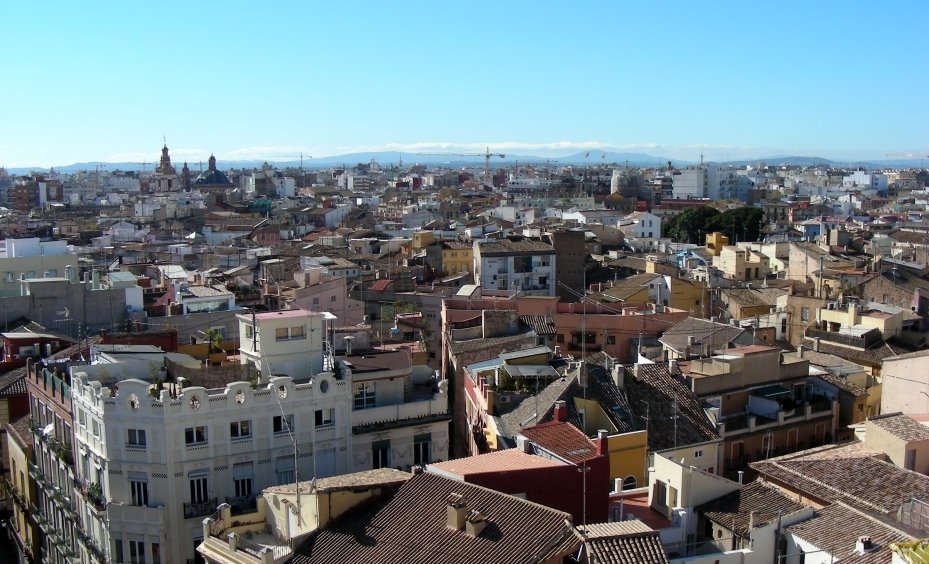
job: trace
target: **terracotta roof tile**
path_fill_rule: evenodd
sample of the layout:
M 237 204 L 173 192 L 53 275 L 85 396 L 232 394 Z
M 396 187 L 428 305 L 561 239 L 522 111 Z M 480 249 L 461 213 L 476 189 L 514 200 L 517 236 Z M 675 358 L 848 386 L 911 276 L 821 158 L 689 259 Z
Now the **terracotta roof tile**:
M 819 509 L 814 517 L 788 527 L 789 534 L 822 549 L 830 552 L 833 558 L 844 563 L 865 564 L 886 564 L 893 559 L 888 545 L 893 542 L 914 539 L 910 535 L 877 520 L 851 507 L 841 504 L 835 504 Z M 869 536 L 877 549 L 873 552 L 859 555 L 856 551 L 856 542 L 859 536 Z
M 523 429 L 520 433 L 535 444 L 572 463 L 578 463 L 597 458 L 596 444 L 592 441 L 579 429 L 570 423 L 557 421 L 551 421 Z
M 563 466 L 563 464 L 550 459 L 527 453 L 517 449 L 506 449 L 499 451 L 441 462 L 429 465 L 429 471 L 437 470 L 441 473 L 459 476 L 467 476 L 477 474 L 492 473 L 533 468 L 542 468 Z
M 591 524 L 585 528 L 588 539 L 586 543 L 591 562 L 607 564 L 666 564 L 668 559 L 660 540 L 659 533 L 638 520 L 611 523 Z
M 929 440 L 929 427 L 925 426 L 909 416 L 897 412 L 895 413 L 885 414 L 878 416 L 871 417 L 866 421 L 888 432 L 894 436 L 908 442 Z
M 576 551 L 580 544 L 574 532 L 569 514 L 475 485 L 459 482 L 426 472 L 412 477 L 395 491 L 347 513 L 313 535 L 297 548 L 290 563 L 295 564 L 376 562 L 380 564 L 462 564 L 475 562 L 527 564 Z M 447 527 L 447 500 L 453 492 L 463 496 L 469 508 L 478 509 L 487 519 L 487 525 L 479 535 L 473 536 Z
M 751 513 L 755 511 L 754 525 L 759 526 L 776 520 L 778 516 L 801 510 L 804 506 L 791 500 L 775 488 L 760 481 L 755 481 L 731 493 L 696 508 L 698 512 L 702 513 L 706 518 L 732 531 L 742 537 L 746 537 L 750 531 Z

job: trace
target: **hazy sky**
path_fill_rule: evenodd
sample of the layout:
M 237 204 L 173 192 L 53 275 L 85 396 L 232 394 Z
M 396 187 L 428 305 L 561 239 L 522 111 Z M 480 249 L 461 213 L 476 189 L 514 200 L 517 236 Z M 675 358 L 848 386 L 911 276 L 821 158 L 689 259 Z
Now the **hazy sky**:
M 350 2 L 134 2 L 36 2 L 0 1 L 0 56 L 4 77 L 0 106 L 0 166 L 50 166 L 92 161 L 156 162 L 164 134 L 174 161 L 249 158 L 289 160 L 370 150 L 472 152 L 487 146 L 501 152 L 555 156 L 590 149 L 642 152 L 696 161 L 701 150 L 714 161 L 785 154 L 852 159 L 929 154 L 929 1 L 677 2 L 404 1 Z

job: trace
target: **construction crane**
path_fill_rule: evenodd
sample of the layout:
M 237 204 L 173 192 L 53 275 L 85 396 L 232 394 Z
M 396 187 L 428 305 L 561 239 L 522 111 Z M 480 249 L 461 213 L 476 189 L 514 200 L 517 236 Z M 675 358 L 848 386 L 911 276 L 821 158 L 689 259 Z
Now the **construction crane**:
M 501 153 L 491 153 L 488 146 L 483 153 L 415 153 L 416 155 L 423 156 L 452 156 L 475 157 L 484 157 L 483 179 L 489 179 L 490 159 L 493 157 L 505 158 L 505 154 Z

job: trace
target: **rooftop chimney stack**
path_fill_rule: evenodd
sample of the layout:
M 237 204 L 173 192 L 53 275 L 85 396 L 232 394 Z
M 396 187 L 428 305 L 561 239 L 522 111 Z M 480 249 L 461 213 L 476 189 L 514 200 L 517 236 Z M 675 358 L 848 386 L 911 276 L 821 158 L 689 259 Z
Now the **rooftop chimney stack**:
M 604 456 L 608 455 L 609 451 L 608 444 L 608 431 L 603 429 L 597 430 L 597 456 Z
M 458 531 L 462 531 L 465 526 L 466 516 L 468 512 L 466 499 L 461 494 L 451 493 L 447 499 L 447 526 L 452 529 Z
M 856 554 L 862 555 L 874 551 L 876 547 L 875 547 L 870 536 L 860 536 L 856 542 Z
M 797 346 L 796 354 L 797 352 L 797 357 L 801 359 L 804 358 L 804 346 L 801 344 Z
M 620 390 L 624 389 L 625 367 L 621 364 L 616 363 L 613 367 L 613 379 L 616 386 Z
M 465 520 L 465 532 L 470 536 L 479 536 L 487 524 L 487 518 L 479 510 L 470 510 L 467 514 Z
M 813 351 L 818 352 L 819 352 L 820 346 L 820 338 L 818 337 L 814 337 L 813 340 Z
M 567 406 L 565 400 L 557 400 L 554 405 L 554 417 L 555 421 L 562 422 L 567 422 L 568 417 L 567 410 Z

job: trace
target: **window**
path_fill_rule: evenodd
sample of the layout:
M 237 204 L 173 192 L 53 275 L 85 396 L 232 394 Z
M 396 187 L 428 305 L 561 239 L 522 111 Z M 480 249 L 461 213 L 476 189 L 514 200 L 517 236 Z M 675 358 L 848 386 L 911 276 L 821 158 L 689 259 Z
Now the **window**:
M 699 449 L 694 451 L 694 458 L 701 458 L 703 457 L 703 453 L 702 449 Z
M 802 322 L 808 322 L 809 320 L 809 308 L 807 307 L 802 307 L 801 309 L 801 313 L 800 317 Z
M 160 543 L 151 543 L 151 547 L 152 561 L 153 564 L 161 564 L 160 547 Z
M 115 557 L 116 562 L 124 562 L 123 544 L 121 540 L 117 539 L 114 542 L 114 550 L 116 558 Z
M 372 443 L 372 468 L 377 469 L 390 467 L 390 440 L 383 440 L 381 441 L 376 441 Z
M 245 325 L 245 337 L 249 339 L 253 338 L 254 334 L 254 326 L 250 325 Z
M 334 426 L 334 408 L 327 408 L 329 409 L 317 410 L 315 412 L 315 427 L 329 427 Z
M 376 400 L 375 393 L 375 384 L 372 382 L 362 382 L 353 384 L 354 392 L 353 405 L 354 409 L 365 409 L 375 407 Z
M 185 433 L 185 441 L 187 446 L 203 444 L 207 443 L 207 433 L 205 425 L 196 427 L 186 428 Z
M 93 420 L 92 421 L 92 432 L 94 436 L 99 437 L 100 433 L 100 427 L 99 422 L 95 419 Z
M 131 499 L 131 504 L 135 506 L 148 506 L 147 476 L 143 474 L 139 475 L 139 474 L 130 473 L 129 480 Z
M 289 414 L 286 416 L 274 416 L 273 421 L 273 431 L 275 434 L 288 433 L 294 429 L 293 424 L 293 414 Z
M 242 420 L 244 421 L 230 422 L 230 438 L 235 439 L 251 437 L 250 420 Z
M 233 465 L 233 473 L 235 497 L 247 497 L 252 495 L 254 473 L 252 461 L 243 463 L 237 463 Z
M 145 430 L 139 429 L 128 429 L 127 447 L 140 448 L 144 449 L 146 446 L 146 437 Z
M 276 340 L 280 341 L 284 340 L 301 339 L 305 338 L 305 326 L 294 326 L 296 327 L 282 328 L 277 328 L 275 332 Z
M 129 564 L 144 564 L 145 560 L 144 541 L 133 540 L 129 540 Z
M 606 344 L 609 345 L 615 345 L 616 343 L 616 339 L 615 335 L 608 335 L 606 339 Z
M 12 283 L 14 280 L 14 273 L 9 271 L 4 273 L 4 281 L 7 283 Z
M 429 464 L 431 461 L 431 433 L 424 433 L 426 434 L 414 435 L 414 464 L 419 465 Z
M 208 498 L 208 484 L 206 475 L 200 475 L 202 476 L 191 477 L 189 482 L 190 490 L 190 503 L 204 503 Z
M 296 481 L 295 470 L 295 463 L 294 456 L 281 456 L 277 457 L 275 467 L 278 485 L 282 485 L 294 483 Z
M 637 481 L 635 477 L 630 475 L 626 477 L 623 481 L 621 486 L 623 491 L 635 489 L 637 485 Z

